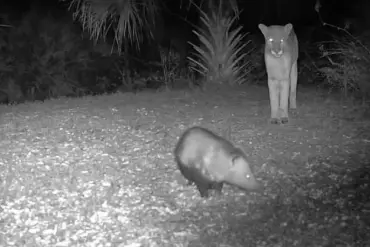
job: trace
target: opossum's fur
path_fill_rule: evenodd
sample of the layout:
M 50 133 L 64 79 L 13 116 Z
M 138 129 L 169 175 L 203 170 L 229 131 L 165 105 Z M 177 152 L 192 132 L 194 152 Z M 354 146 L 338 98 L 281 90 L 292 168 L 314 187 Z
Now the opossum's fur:
M 213 189 L 221 193 L 224 182 L 237 186 L 243 189 L 256 189 L 258 186 L 251 171 L 245 155 L 242 150 L 237 148 L 230 142 L 208 130 L 200 127 L 192 127 L 184 132 L 180 138 L 174 151 L 175 159 L 179 169 L 182 174 L 191 184 L 195 183 L 202 197 L 208 197 L 208 190 Z

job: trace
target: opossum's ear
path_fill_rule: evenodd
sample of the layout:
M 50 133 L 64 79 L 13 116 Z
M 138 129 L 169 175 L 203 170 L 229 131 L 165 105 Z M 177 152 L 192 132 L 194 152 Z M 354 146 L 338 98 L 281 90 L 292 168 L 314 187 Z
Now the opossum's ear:
M 242 156 L 237 154 L 236 154 L 232 156 L 231 165 L 232 166 L 234 166 L 238 160 L 238 159 L 242 158 Z
M 237 146 L 236 146 L 235 150 L 232 151 L 230 156 L 232 157 L 231 162 L 233 167 L 235 165 L 237 161 L 241 158 L 245 158 L 243 156 L 243 149 L 241 147 Z

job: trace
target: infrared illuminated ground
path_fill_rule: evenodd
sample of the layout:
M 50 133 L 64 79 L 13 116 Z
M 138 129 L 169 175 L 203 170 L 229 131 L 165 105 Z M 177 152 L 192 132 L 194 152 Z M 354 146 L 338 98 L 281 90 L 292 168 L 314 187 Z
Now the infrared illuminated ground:
M 267 87 L 242 86 L 234 88 L 225 87 L 206 91 L 141 92 L 137 94 L 120 94 L 72 99 L 61 99 L 15 106 L 0 106 L 0 198 L 2 198 L 0 212 L 0 246 L 231 246 L 370 246 L 370 164 L 369 160 L 370 140 L 370 108 L 361 107 L 350 101 L 343 101 L 340 97 L 313 89 L 298 88 L 298 107 L 289 124 L 282 126 L 269 124 L 269 104 Z M 194 186 L 185 186 L 178 173 L 172 153 L 178 137 L 185 129 L 195 125 L 203 126 L 227 138 L 245 150 L 258 178 L 266 187 L 263 193 L 244 193 L 229 186 L 224 186 L 223 195 L 202 199 Z

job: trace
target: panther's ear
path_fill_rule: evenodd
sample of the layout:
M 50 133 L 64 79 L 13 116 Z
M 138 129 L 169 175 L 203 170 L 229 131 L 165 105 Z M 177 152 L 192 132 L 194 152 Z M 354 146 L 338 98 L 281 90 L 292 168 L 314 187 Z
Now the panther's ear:
M 293 25 L 290 23 L 289 23 L 285 25 L 284 29 L 286 34 L 290 34 L 291 30 L 293 29 Z
M 267 26 L 263 24 L 259 24 L 258 26 L 261 31 L 266 38 L 266 35 L 268 31 L 268 27 Z

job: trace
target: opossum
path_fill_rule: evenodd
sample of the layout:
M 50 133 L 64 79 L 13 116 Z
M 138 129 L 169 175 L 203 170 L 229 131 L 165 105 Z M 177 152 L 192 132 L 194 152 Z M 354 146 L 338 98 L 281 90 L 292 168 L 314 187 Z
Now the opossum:
M 175 148 L 174 153 L 176 163 L 182 175 L 188 180 L 188 185 L 195 184 L 200 193 L 201 197 L 209 197 L 208 190 L 212 189 L 221 194 L 223 185 L 225 183 L 238 187 L 243 190 L 257 190 L 261 189 L 260 183 L 256 181 L 245 155 L 241 149 L 235 147 L 232 143 L 225 139 L 202 127 L 195 126 L 186 130 L 180 138 Z

